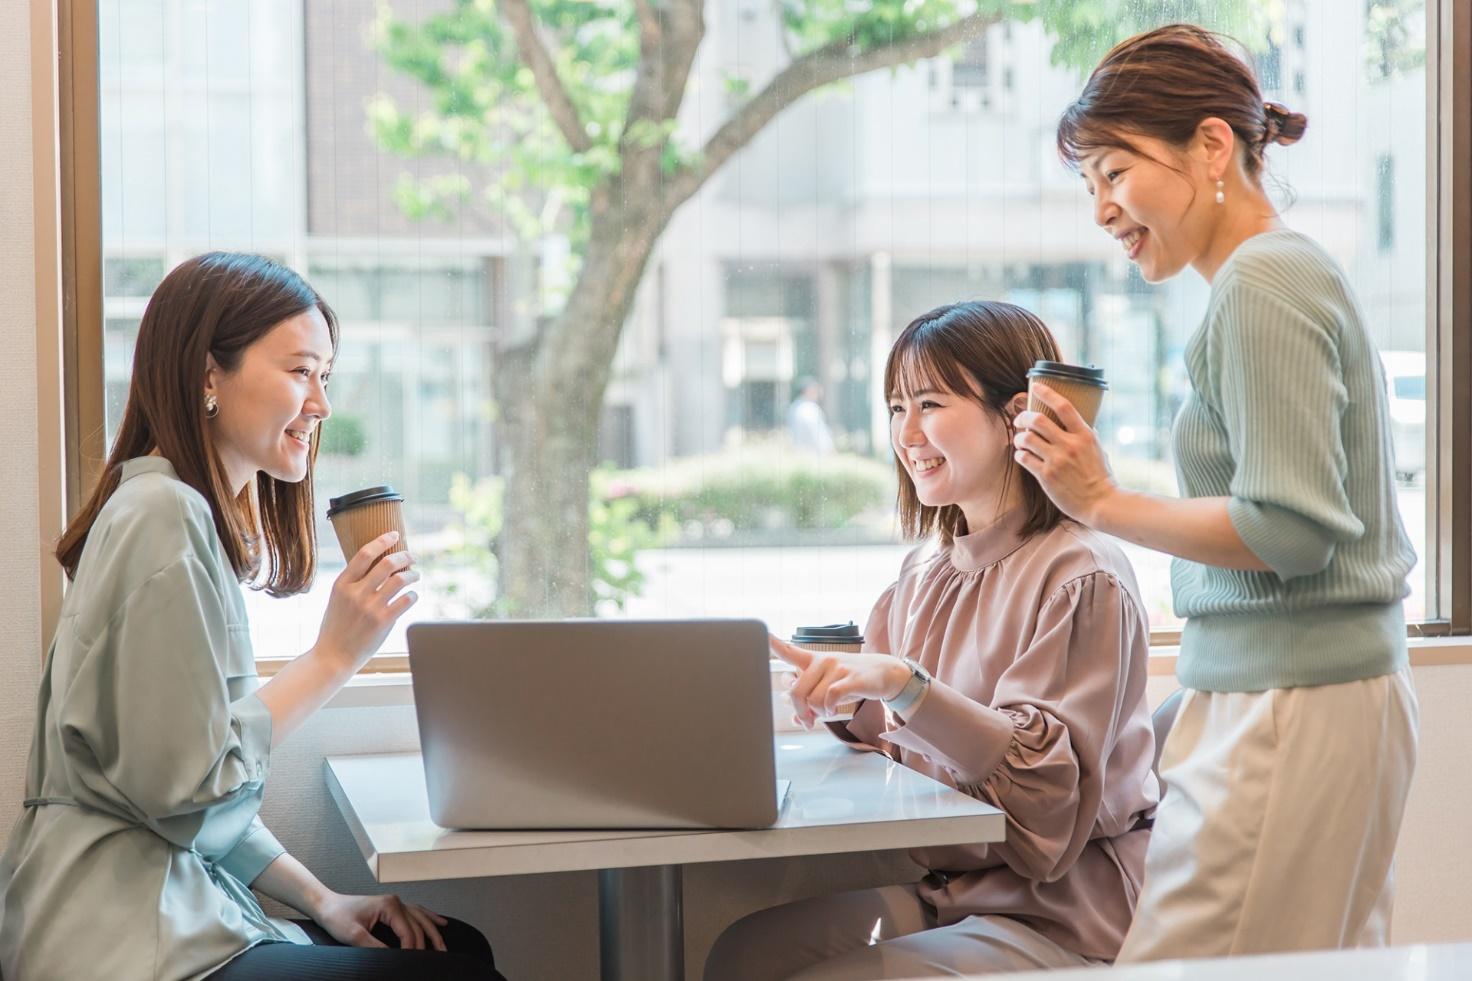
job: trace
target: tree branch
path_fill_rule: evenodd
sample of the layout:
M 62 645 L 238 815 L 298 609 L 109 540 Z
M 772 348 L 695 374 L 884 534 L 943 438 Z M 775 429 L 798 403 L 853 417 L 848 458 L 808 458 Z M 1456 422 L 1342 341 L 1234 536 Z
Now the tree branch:
M 630 96 L 623 133 L 625 140 L 635 122 L 648 119 L 662 122 L 663 117 L 656 115 L 664 100 L 665 84 L 665 61 L 663 48 L 665 39 L 664 14 L 649 0 L 634 0 L 639 30 L 640 55 L 634 84 Z
M 686 91 L 689 73 L 705 34 L 704 0 L 681 0 L 671 10 L 665 56 L 665 96 L 661 111 L 664 118 L 675 118 Z
M 651 0 L 635 0 L 635 8 L 638 22 L 640 27 L 641 47 L 647 51 L 650 44 L 657 44 L 661 30 L 658 13 L 651 4 Z
M 532 73 L 539 92 L 555 123 L 571 148 L 580 153 L 591 149 L 592 143 L 549 54 L 537 32 L 534 17 L 526 0 L 500 0 L 498 6 L 514 34 L 521 57 Z
M 640 37 L 640 60 L 627 111 L 624 129 L 626 137 L 641 120 L 661 124 L 676 117 L 687 86 L 690 71 L 704 35 L 703 0 L 635 0 Z M 632 146 L 626 144 L 620 147 L 623 158 L 623 173 L 630 175 L 645 171 L 648 176 L 659 167 L 663 150 L 663 144 Z
M 681 171 L 667 186 L 666 206 L 670 211 L 693 195 L 709 178 L 781 112 L 803 96 L 823 86 L 881 68 L 897 66 L 936 55 L 957 44 L 973 39 L 1001 18 L 995 13 L 977 13 L 963 18 L 946 27 L 857 52 L 847 40 L 835 41 L 798 58 L 767 82 L 765 87 L 736 111 L 705 143 L 699 161 Z
M 640 31 L 640 61 L 635 85 L 631 95 L 625 129 L 638 120 L 661 122 L 674 118 L 685 93 L 689 72 L 704 36 L 703 0 L 636 0 L 635 5 Z

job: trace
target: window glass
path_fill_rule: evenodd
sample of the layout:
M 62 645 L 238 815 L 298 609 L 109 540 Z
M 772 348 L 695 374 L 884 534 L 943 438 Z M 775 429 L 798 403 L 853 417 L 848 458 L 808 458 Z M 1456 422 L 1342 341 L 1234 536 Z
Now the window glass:
M 1012 5 L 1015 15 L 944 55 L 858 76 L 813 93 L 776 91 L 789 104 L 664 215 L 654 206 L 699 168 L 711 138 L 790 62 L 834 31 L 840 5 L 772 5 L 706 0 L 707 32 L 674 115 L 620 137 L 638 43 L 607 5 L 571 5 L 544 33 L 585 124 L 586 152 L 572 154 L 524 68 L 493 62 L 518 50 L 487 6 L 256 1 L 110 0 L 99 5 L 107 427 L 116 432 L 145 298 L 169 267 L 208 248 L 269 253 L 302 270 L 340 314 L 344 331 L 317 473 L 318 500 L 382 482 L 405 491 L 412 543 L 427 577 L 413 618 L 582 612 L 638 616 L 752 615 L 782 632 L 803 623 L 864 619 L 910 546 L 894 537 L 895 480 L 879 378 L 891 338 L 910 320 L 937 305 L 970 298 L 1008 299 L 1040 314 L 1070 359 L 1102 366 L 1111 384 L 1097 424 L 1118 479 L 1135 488 L 1175 493 L 1170 426 L 1189 389 L 1182 354 L 1205 309 L 1208 288 L 1191 272 L 1151 287 L 1093 221 L 1090 198 L 1054 153 L 1054 125 L 1102 49 L 1097 29 L 1082 30 L 1084 4 Z M 1321 242 L 1349 274 L 1387 371 L 1401 515 L 1424 555 L 1427 403 L 1425 395 L 1427 135 L 1425 4 L 1406 0 L 1222 0 L 1195 4 L 1204 24 L 1234 33 L 1246 45 L 1266 92 L 1311 120 L 1302 144 L 1269 150 L 1268 186 L 1287 223 Z M 328 524 L 318 521 L 322 575 L 311 593 L 285 602 L 250 596 L 258 654 L 286 656 L 311 644 L 340 555 Z M 1130 547 L 1155 626 L 1173 627 L 1168 557 Z M 1416 569 L 1408 615 L 1427 617 L 1424 568 Z M 659 148 L 642 186 L 628 145 Z

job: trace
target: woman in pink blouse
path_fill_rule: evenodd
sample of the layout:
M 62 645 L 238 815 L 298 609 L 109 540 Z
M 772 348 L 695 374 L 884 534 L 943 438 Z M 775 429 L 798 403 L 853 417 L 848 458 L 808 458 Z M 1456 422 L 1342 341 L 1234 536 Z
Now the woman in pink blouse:
M 845 701 L 865 699 L 850 722 L 830 724 L 836 734 L 859 749 L 872 749 L 1000 808 L 1007 816 L 1006 843 L 916 850 L 911 856 L 929 872 L 920 882 L 811 898 L 749 915 L 722 934 L 707 960 L 706 979 L 875 979 L 1077 966 L 1112 961 L 1132 920 L 1158 790 L 1153 771 L 1153 735 L 1145 697 L 1148 623 L 1131 567 L 1115 543 L 1064 517 L 1012 458 L 1013 418 L 1026 407 L 1027 371 L 1037 359 L 1060 361 L 1054 338 L 1035 316 L 1008 303 L 970 302 L 935 309 L 912 322 L 896 340 L 886 367 L 901 523 L 908 536 L 928 540 L 904 559 L 898 581 L 881 596 L 868 622 L 865 654 L 812 654 L 773 639 L 773 649 L 799 672 L 791 691 L 798 720 L 810 727 Z

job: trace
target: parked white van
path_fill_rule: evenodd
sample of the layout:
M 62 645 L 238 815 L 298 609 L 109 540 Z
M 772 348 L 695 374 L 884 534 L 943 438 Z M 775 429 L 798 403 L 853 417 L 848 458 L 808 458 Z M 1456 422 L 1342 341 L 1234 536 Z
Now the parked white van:
M 1380 356 L 1385 369 L 1393 443 L 1396 476 L 1401 480 L 1412 481 L 1424 472 L 1426 464 L 1426 363 L 1424 353 L 1412 351 L 1383 351 Z

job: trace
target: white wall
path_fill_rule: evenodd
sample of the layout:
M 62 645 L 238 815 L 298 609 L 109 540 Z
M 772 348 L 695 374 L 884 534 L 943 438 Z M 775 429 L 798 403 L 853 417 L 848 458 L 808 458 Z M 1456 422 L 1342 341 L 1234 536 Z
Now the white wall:
M 42 641 L 39 622 L 37 425 L 30 51 L 26 0 L 0 0 L 0 117 L 5 128 L 0 144 L 0 323 L 6 355 L 0 359 L 0 390 L 8 395 L 0 415 L 0 444 L 8 448 L 0 474 L 0 539 L 6 545 L 7 561 L 0 563 L 0 807 L 0 834 L 10 826 L 22 799 Z M 1405 942 L 1472 938 L 1472 842 L 1465 815 L 1472 813 L 1472 771 L 1464 765 L 1472 691 L 1472 667 L 1437 667 L 1415 672 L 1423 710 L 1422 759 L 1402 841 L 1396 940 Z M 418 742 L 411 708 L 343 708 L 324 712 L 276 754 L 263 815 L 288 846 L 334 888 L 368 890 L 375 888 L 326 792 L 320 762 L 326 754 L 410 749 Z M 405 889 L 411 898 L 474 922 L 490 935 L 508 975 L 514 978 L 592 978 L 597 966 L 596 881 L 592 874 L 577 873 Z M 798 896 L 898 879 L 910 870 L 901 855 L 889 854 L 692 867 L 687 873 L 687 943 L 694 978 L 708 945 L 723 926 L 746 911 Z M 1158 699 L 1172 686 L 1168 679 L 1157 679 L 1151 691 Z
M 31 70 L 27 5 L 21 0 L 3 0 L 0 14 L 0 122 L 0 250 L 0 351 L 0 392 L 7 393 L 5 410 L 0 411 L 0 445 L 6 448 L 0 467 L 0 542 L 4 542 L 8 560 L 0 563 L 0 724 L 0 834 L 6 833 L 20 810 L 41 654 L 37 459 L 36 336 L 33 176 L 31 129 Z

